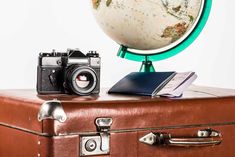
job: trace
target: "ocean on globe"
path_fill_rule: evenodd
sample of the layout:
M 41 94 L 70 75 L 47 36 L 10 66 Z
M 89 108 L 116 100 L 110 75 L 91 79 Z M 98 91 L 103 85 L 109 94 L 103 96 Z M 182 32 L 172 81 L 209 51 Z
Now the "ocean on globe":
M 133 49 L 140 50 L 155 50 L 159 52 L 167 50 L 177 45 L 183 41 L 194 29 L 201 16 L 205 0 L 91 0 L 93 9 L 93 12 L 97 22 L 106 34 L 119 44 Z

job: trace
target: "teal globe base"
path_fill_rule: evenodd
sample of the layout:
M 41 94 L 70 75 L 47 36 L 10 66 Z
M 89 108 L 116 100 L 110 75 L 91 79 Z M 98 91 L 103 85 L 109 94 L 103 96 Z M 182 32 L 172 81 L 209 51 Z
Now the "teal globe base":
M 142 72 L 155 72 L 155 69 L 152 63 L 152 61 L 143 61 L 141 67 L 139 71 Z
M 118 56 L 122 58 L 128 59 L 133 61 L 142 62 L 142 66 L 141 67 L 140 72 L 153 72 L 155 71 L 152 63 L 154 61 L 158 61 L 166 59 L 171 57 L 181 52 L 194 42 L 201 32 L 206 24 L 210 14 L 212 4 L 212 0 L 205 0 L 205 2 L 202 14 L 199 20 L 197 25 L 194 29 L 193 31 L 186 39 L 176 46 L 166 51 L 160 52 L 161 53 L 149 54 L 140 54 L 133 52 L 131 52 L 128 48 L 128 47 L 122 45 L 119 50 L 118 52 Z
M 152 58 L 148 55 L 141 55 L 141 56 L 137 54 L 136 55 L 128 50 L 128 48 L 124 46 L 121 46 L 118 52 L 118 56 L 122 58 L 124 58 L 137 61 L 142 62 L 141 68 L 140 68 L 139 72 L 155 72 L 155 69 L 152 62 Z M 135 60 L 138 59 L 140 60 Z M 139 58 L 140 57 L 142 58 Z
M 142 72 L 155 72 L 155 69 L 152 63 L 151 57 L 149 60 L 149 55 L 143 56 L 145 55 L 141 55 L 143 58 L 140 60 L 137 61 L 142 61 L 142 63 L 141 67 L 139 71 Z M 118 52 L 118 56 L 122 58 L 126 58 L 132 60 L 137 57 L 134 56 L 130 57 L 129 55 L 132 55 L 133 53 L 129 51 L 128 52 L 128 48 L 124 46 L 121 46 Z M 130 58 L 135 57 L 132 59 Z

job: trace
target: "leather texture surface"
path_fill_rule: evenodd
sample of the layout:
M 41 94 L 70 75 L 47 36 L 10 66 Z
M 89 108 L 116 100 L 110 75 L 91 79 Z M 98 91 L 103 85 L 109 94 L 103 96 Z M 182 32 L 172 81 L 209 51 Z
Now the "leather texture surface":
M 78 135 L 68 136 L 47 137 L 41 136 L 20 130 L 4 126 L 0 126 L 0 157 L 78 157 L 79 155 L 79 140 Z
M 38 144 L 37 142 L 39 137 L 32 134 L 21 131 L 3 126 L 0 126 L 0 157 L 33 157 L 33 156 L 37 157 L 38 155 Z
M 234 157 L 234 143 L 233 139 L 235 138 L 234 131 L 235 133 L 235 126 L 215 126 L 211 128 L 219 131 L 222 135 L 222 142 L 220 145 L 201 147 L 184 147 L 162 146 L 158 146 L 156 145 L 152 146 L 144 144 L 138 141 L 138 139 L 151 132 L 155 133 L 160 132 L 168 133 L 172 134 L 172 137 L 195 137 L 198 130 L 202 130 L 208 128 L 208 127 L 184 128 L 173 129 L 163 130 L 158 130 L 140 131 L 132 133 L 116 133 L 112 134 L 111 143 L 111 152 L 110 157 L 213 157 L 219 157 L 223 156 L 230 157 Z
M 98 157 L 159 157 L 157 156 L 164 157 L 218 157 L 224 156 L 229 157 L 234 157 L 234 144 L 235 134 L 234 136 L 235 129 L 235 125 L 223 125 L 225 126 L 201 127 L 189 128 L 166 129 L 142 131 L 125 132 L 115 133 L 111 133 L 110 149 L 111 151 L 109 155 L 96 156 Z M 45 157 L 79 157 L 80 152 L 79 151 L 79 135 L 69 136 L 44 137 L 33 134 L 28 133 L 15 129 L 0 126 L 0 136 L 1 140 L 0 145 L 0 157 L 32 157 L 36 156 Z M 138 139 L 151 132 L 155 133 L 160 132 L 168 133 L 172 134 L 172 137 L 195 137 L 198 130 L 206 129 L 207 128 L 211 128 L 220 132 L 222 136 L 222 143 L 219 145 L 203 147 L 184 147 L 154 146 L 147 145 L 142 143 L 138 141 Z M 94 155 L 89 157 L 95 157 Z
M 61 134 L 72 134 L 82 132 L 92 132 L 97 131 L 93 121 L 99 117 L 112 117 L 113 121 L 112 130 L 120 130 L 142 128 L 151 128 L 184 125 L 192 125 L 218 123 L 222 123 L 235 122 L 234 112 L 235 108 L 235 90 L 230 90 L 210 88 L 194 87 L 185 93 L 183 98 L 177 99 L 154 98 L 148 97 L 127 96 L 117 95 L 110 95 L 106 94 L 107 90 L 102 90 L 100 95 L 89 96 L 83 97 L 79 96 L 59 95 L 37 95 L 35 90 L 0 90 L 0 124 L 16 127 L 22 129 L 29 130 L 38 134 L 58 135 Z M 57 99 L 61 101 L 64 110 L 68 117 L 68 119 L 63 123 L 58 121 L 44 120 L 43 122 L 39 122 L 37 118 L 42 103 L 48 100 L 52 100 Z
M 65 136 L 47 137 L 39 137 L 40 145 L 38 146 L 40 151 L 39 150 L 40 157 L 78 157 L 79 155 L 79 140 L 78 135 L 74 135 L 72 136 Z
M 38 96 L 33 90 L 4 90 L 0 91 L 0 157 L 32 157 L 36 156 L 41 157 L 78 157 L 80 153 L 80 134 L 97 134 L 97 129 L 94 122 L 97 117 L 110 117 L 114 120 L 111 129 L 110 154 L 98 157 L 150 157 L 154 156 L 169 157 L 208 157 L 212 156 L 217 157 L 224 155 L 230 157 L 234 157 L 235 121 L 235 90 L 230 90 L 210 88 L 192 87 L 181 99 L 171 99 L 129 96 L 111 95 L 107 95 L 106 90 L 102 92 L 100 96 L 94 96 L 82 97 L 63 95 Z M 159 146 L 150 146 L 139 142 L 139 138 L 151 132 L 164 132 L 172 134 L 175 137 L 194 137 L 199 129 L 213 128 L 222 134 L 222 143 L 217 146 L 186 148 Z M 64 110 L 68 118 L 64 123 L 54 120 L 45 120 L 42 122 L 37 121 L 37 115 L 42 103 L 56 98 L 61 101 Z
M 235 137 L 234 133 L 235 131 L 235 127 L 234 125 L 232 126 L 218 126 L 210 127 L 220 132 L 222 136 L 222 142 L 220 145 L 201 147 L 185 147 L 155 146 L 151 146 L 141 143 L 138 142 L 138 156 L 139 157 L 189 157 L 220 157 L 224 156 L 229 157 L 234 157 L 234 141 Z M 208 128 L 206 127 L 202 127 L 198 128 L 181 128 L 177 129 L 161 130 L 151 130 L 154 132 L 162 132 L 171 133 L 173 138 L 174 137 L 195 137 L 196 134 L 198 130 L 202 130 Z M 150 131 L 145 131 L 143 132 L 138 132 L 138 138 L 142 137 L 142 136 L 147 134 Z M 137 157 L 137 156 L 132 156 L 135 157 Z M 127 157 L 133 157 L 129 156 Z

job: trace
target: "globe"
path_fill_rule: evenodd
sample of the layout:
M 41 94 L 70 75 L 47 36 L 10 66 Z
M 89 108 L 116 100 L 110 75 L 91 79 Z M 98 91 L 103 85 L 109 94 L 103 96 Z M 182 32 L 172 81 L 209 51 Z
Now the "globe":
M 119 55 L 132 60 L 141 61 L 146 60 L 147 57 L 151 60 L 159 60 L 170 57 L 178 53 L 191 44 L 200 33 L 206 22 L 209 15 L 211 4 L 211 0 L 91 0 L 93 13 L 97 22 L 104 32 L 121 46 L 120 53 Z M 137 56 L 136 58 L 132 57 L 128 57 L 128 55 Z M 166 57 L 162 57 L 163 54 Z M 139 59 L 135 59 L 139 57 Z

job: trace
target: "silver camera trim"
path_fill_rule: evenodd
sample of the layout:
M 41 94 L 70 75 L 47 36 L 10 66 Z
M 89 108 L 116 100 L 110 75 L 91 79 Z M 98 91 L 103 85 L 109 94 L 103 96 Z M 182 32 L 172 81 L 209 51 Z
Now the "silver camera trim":
M 68 58 L 68 64 L 89 64 L 89 59 L 87 58 Z
M 42 66 L 60 66 L 59 62 L 60 64 L 61 62 L 61 57 L 56 57 L 52 56 L 54 57 L 43 57 L 42 60 Z
M 101 63 L 101 59 L 98 57 L 91 57 L 90 60 L 90 66 L 95 67 L 100 67 Z

